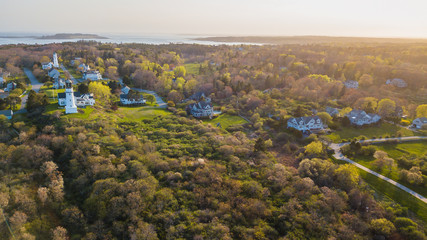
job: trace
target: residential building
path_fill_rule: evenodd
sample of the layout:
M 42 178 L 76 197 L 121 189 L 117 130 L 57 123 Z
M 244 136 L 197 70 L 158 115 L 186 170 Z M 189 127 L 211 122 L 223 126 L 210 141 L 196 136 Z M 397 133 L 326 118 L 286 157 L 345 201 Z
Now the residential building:
M 102 80 L 102 76 L 99 71 L 88 71 L 83 73 L 83 79 L 86 80 L 90 80 L 94 81 L 98 80 Z
M 195 102 L 201 101 L 203 100 L 207 102 L 211 102 L 211 98 L 207 97 L 204 92 L 198 92 L 192 95 L 188 98 L 182 101 L 184 102 L 193 101 L 197 101 Z
M 70 63 L 73 67 L 77 61 L 78 62 L 80 63 L 82 60 L 82 58 L 78 57 L 76 58 L 75 59 L 70 61 Z
M 58 78 L 57 80 L 56 78 L 53 84 L 53 88 L 56 89 L 61 89 L 65 88 L 65 83 L 64 79 L 62 79 Z
M 9 82 L 8 84 L 7 82 L 6 88 L 3 90 L 6 92 L 10 92 L 14 90 L 15 88 L 16 90 L 17 84 L 14 82 Z
M 209 101 L 203 100 L 196 103 L 189 104 L 187 107 L 187 112 L 197 118 L 210 117 L 212 117 L 214 113 L 212 103 Z
M 48 76 L 54 79 L 58 79 L 60 76 L 60 72 L 56 69 L 53 68 L 48 71 Z
M 388 79 L 386 82 L 387 85 L 392 85 L 396 87 L 403 88 L 407 87 L 408 85 L 403 79 L 395 78 L 393 79 Z
M 326 107 L 325 111 L 332 117 L 337 116 L 335 115 L 339 115 L 339 110 L 338 108 Z
M 359 85 L 360 84 L 356 81 L 352 80 L 348 80 L 344 82 L 345 87 L 347 88 L 354 89 L 358 89 Z
M 124 86 L 121 90 L 122 93 L 124 94 L 128 94 L 130 90 L 131 89 L 127 86 Z
M 84 73 L 90 70 L 90 67 L 87 65 L 83 63 L 81 64 L 76 68 L 82 73 Z
M 2 78 L 4 77 L 0 77 L 0 87 L 2 87 L 5 82 L 6 81 Z
M 0 110 L 0 115 L 2 115 L 6 116 L 6 118 L 10 120 L 11 118 L 12 120 L 13 115 L 13 111 L 11 110 L 2 110 L 1 112 Z
M 65 106 L 66 112 L 66 114 L 71 113 L 77 113 L 77 107 L 80 107 L 91 106 L 95 104 L 95 101 L 93 97 L 93 94 L 82 94 L 78 92 L 74 92 L 73 89 L 71 80 L 67 80 L 65 84 L 66 89 L 66 93 L 58 93 L 58 102 L 59 106 Z
M 413 125 L 411 125 L 415 128 L 420 129 L 424 126 L 427 126 L 427 118 L 425 117 L 420 117 L 422 118 L 417 118 L 413 120 Z
M 289 128 L 293 128 L 300 131 L 304 132 L 311 131 L 323 130 L 326 126 L 323 123 L 319 116 L 308 116 L 310 117 L 306 117 L 290 118 L 287 122 L 287 127 Z
M 46 62 L 42 63 L 42 69 L 45 70 L 49 70 L 53 68 L 53 63 L 51 62 Z
M 131 94 L 127 93 L 129 94 L 121 94 L 120 96 L 120 100 L 121 104 L 126 105 L 138 105 L 145 104 L 146 102 L 146 101 L 143 96 L 143 95 L 139 93 L 135 94 Z
M 365 111 L 361 110 L 352 110 L 351 112 L 346 115 L 349 119 L 352 124 L 359 126 L 367 125 L 376 123 L 380 121 L 381 119 L 381 117 L 377 114 L 367 114 Z

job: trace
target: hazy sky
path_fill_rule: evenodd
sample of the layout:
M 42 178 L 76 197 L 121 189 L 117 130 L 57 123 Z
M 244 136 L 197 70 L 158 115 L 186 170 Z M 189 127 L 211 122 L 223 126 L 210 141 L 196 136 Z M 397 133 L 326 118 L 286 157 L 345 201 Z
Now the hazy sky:
M 420 37 L 427 38 L 427 0 L 292 0 L 147 0 L 0 0 L 0 32 L 57 32 L 106 33 L 152 33 L 218 35 L 318 35 L 349 36 L 402 37 Z

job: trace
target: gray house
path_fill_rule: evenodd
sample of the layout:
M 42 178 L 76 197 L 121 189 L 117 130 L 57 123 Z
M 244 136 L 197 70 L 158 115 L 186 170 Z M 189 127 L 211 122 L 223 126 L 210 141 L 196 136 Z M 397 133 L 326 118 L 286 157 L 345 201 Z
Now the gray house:
M 323 123 L 319 116 L 308 116 L 310 117 L 306 117 L 290 118 L 287 122 L 287 127 L 289 128 L 293 128 L 303 132 L 317 130 L 322 130 L 326 127 Z
M 195 103 L 189 104 L 187 107 L 187 112 L 197 118 L 208 117 L 214 116 L 213 115 L 213 107 L 212 103 L 205 100 L 206 101 L 202 101 Z
M 417 118 L 413 120 L 413 126 L 414 128 L 421 129 L 422 127 L 427 125 L 427 118 L 425 117 L 420 117 L 422 118 Z
M 338 108 L 326 107 L 325 112 L 326 112 L 332 117 L 338 115 L 339 115 L 339 110 Z
M 376 123 L 380 121 L 381 119 L 381 117 L 377 114 L 368 114 L 364 111 L 360 110 L 352 110 L 351 112 L 346 115 L 349 119 L 352 124 L 359 126 L 367 125 Z
M 13 111 L 11 110 L 2 110 L 1 112 L 0 110 L 0 115 L 3 115 L 7 117 L 7 119 L 10 119 L 8 120 L 12 119 L 13 115 Z

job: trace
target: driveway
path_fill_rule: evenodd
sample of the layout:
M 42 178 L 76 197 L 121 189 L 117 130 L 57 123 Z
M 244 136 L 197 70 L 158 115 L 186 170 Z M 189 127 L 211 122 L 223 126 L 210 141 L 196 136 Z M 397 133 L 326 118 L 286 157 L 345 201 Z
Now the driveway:
M 156 92 L 148 90 L 146 90 L 138 88 L 130 88 L 133 90 L 140 92 L 142 92 L 154 95 L 156 99 L 157 105 L 158 103 L 158 108 L 166 108 L 167 106 L 167 105 L 163 100 Z
M 340 148 L 345 145 L 349 144 L 349 142 L 339 144 L 333 143 L 329 145 L 335 152 L 333 156 L 337 159 L 345 161 L 359 168 L 388 182 L 401 189 L 422 201 L 427 204 L 427 198 L 421 195 L 401 184 L 376 172 L 353 161 L 343 155 Z M 370 139 L 358 141 L 361 143 L 379 143 L 388 141 L 392 140 L 405 141 L 413 141 L 418 140 L 427 139 L 427 137 L 421 136 L 414 136 L 410 137 L 387 138 L 381 139 Z
M 64 72 L 65 72 L 69 74 L 71 81 L 72 79 L 73 84 L 77 84 L 81 82 L 80 81 L 74 78 L 69 72 L 63 65 L 62 63 L 60 67 Z
M 32 89 L 33 90 L 38 93 L 43 85 L 42 83 L 38 81 L 36 77 L 35 77 L 30 69 L 26 68 L 24 68 L 24 72 L 27 76 L 29 79 L 31 83 Z M 25 109 L 28 98 L 28 93 L 24 95 L 23 95 L 21 99 L 21 106 L 20 110 L 17 111 L 16 114 L 22 113 L 26 113 L 26 109 Z

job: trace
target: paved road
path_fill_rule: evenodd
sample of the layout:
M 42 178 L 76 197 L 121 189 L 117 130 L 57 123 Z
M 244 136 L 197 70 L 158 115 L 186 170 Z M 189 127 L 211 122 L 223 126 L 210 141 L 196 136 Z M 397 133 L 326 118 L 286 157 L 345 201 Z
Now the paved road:
M 71 75 L 67 69 L 61 64 L 60 68 L 65 72 L 68 73 L 73 83 L 73 84 L 77 84 L 80 83 L 80 80 L 75 79 L 73 76 L 74 75 Z
M 32 86 L 32 90 L 36 91 L 34 92 L 39 92 L 41 87 L 43 86 L 43 84 L 37 80 L 37 79 L 33 74 L 31 70 L 27 68 L 24 68 L 24 73 L 26 74 L 30 81 Z M 21 99 L 21 109 L 15 112 L 17 114 L 21 113 L 25 113 L 27 112 L 26 109 L 25 109 L 28 98 L 28 94 L 24 95 L 23 95 Z
M 401 184 L 376 172 L 357 163 L 351 160 L 343 155 L 340 148 L 345 145 L 349 144 L 348 142 L 346 143 L 336 144 L 334 143 L 329 145 L 334 151 L 335 152 L 333 156 L 337 159 L 345 161 L 359 168 L 380 178 L 390 183 L 412 195 L 427 204 L 427 198 L 421 195 Z M 411 137 L 388 138 L 382 139 L 371 139 L 358 141 L 361 143 L 373 143 L 371 144 L 377 143 L 384 142 L 392 140 L 407 141 L 413 141 L 418 140 L 427 139 L 427 137 L 421 136 L 415 136 Z
M 167 105 L 163 100 L 156 92 L 148 90 L 146 90 L 138 88 L 130 88 L 133 90 L 140 92 L 142 92 L 154 95 L 156 99 L 157 105 L 158 103 L 158 108 L 166 108 L 167 106 Z

